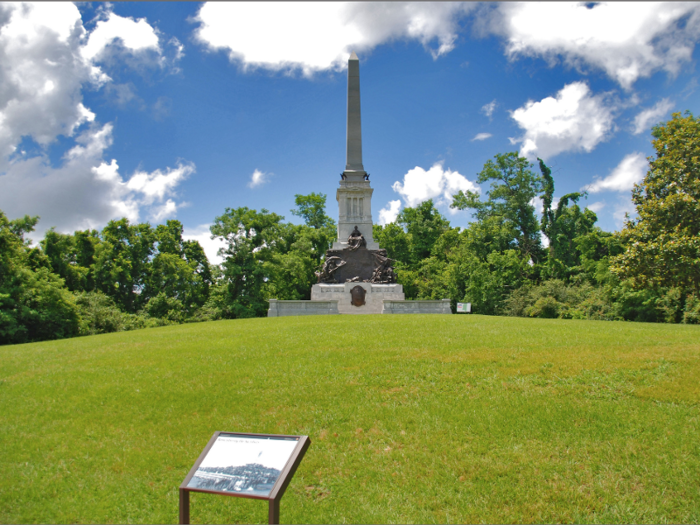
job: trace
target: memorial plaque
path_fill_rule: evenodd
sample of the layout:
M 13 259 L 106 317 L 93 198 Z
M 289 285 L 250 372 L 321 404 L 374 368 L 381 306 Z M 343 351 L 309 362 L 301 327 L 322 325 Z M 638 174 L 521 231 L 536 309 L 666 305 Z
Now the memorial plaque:
M 256 437 L 221 433 L 187 485 L 187 488 L 228 493 L 237 493 L 267 497 L 278 479 L 282 470 L 288 461 L 298 442 L 298 438 L 276 437 Z
M 180 487 L 180 523 L 189 523 L 189 491 L 212 493 L 241 497 L 270 500 L 270 523 L 277 523 L 279 519 L 279 501 L 310 444 L 309 436 L 270 435 L 215 432 L 209 442 Z

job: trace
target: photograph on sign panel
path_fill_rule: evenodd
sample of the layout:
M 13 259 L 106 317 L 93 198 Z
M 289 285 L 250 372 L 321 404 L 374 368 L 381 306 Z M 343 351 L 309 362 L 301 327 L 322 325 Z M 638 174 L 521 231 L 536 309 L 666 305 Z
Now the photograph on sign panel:
M 262 437 L 227 434 L 221 433 L 188 483 L 188 488 L 262 496 L 268 496 L 295 448 L 298 442 L 298 438 Z

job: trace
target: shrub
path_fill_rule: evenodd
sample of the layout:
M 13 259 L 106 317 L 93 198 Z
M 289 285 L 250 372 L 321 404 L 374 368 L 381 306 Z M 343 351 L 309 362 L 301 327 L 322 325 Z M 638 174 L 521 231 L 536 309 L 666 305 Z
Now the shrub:
M 174 323 L 183 323 L 186 316 L 183 305 L 180 300 L 173 297 L 168 297 L 164 292 L 160 292 L 157 296 L 151 298 L 145 306 L 144 311 L 148 317 L 153 318 L 170 321 Z
M 700 324 L 700 299 L 697 295 L 693 294 L 687 297 L 683 314 L 683 323 L 688 324 Z
M 113 299 L 106 295 L 100 292 L 82 292 L 76 294 L 76 302 L 78 306 L 80 315 L 80 335 L 91 335 L 105 333 L 116 332 L 125 330 L 125 324 L 124 314 L 118 309 Z

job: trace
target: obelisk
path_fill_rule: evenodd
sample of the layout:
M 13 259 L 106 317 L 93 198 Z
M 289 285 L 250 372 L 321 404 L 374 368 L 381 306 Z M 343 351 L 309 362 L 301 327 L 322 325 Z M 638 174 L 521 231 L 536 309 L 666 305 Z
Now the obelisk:
M 337 191 L 336 197 L 339 206 L 338 237 L 333 245 L 333 249 L 344 249 L 347 245 L 347 240 L 356 226 L 365 238 L 369 250 L 379 249 L 378 245 L 373 239 L 373 224 L 371 212 L 371 198 L 373 191 L 370 185 L 368 174 L 365 172 L 362 159 L 362 145 L 360 91 L 359 62 L 357 55 L 353 52 L 348 61 L 347 124 L 346 147 L 346 167 L 341 177 L 340 186 Z
M 359 60 L 356 54 L 353 52 L 348 61 L 348 89 L 347 112 L 347 146 L 346 165 L 345 172 L 346 176 L 357 172 L 364 178 L 365 173 L 362 161 L 362 145 L 361 122 Z

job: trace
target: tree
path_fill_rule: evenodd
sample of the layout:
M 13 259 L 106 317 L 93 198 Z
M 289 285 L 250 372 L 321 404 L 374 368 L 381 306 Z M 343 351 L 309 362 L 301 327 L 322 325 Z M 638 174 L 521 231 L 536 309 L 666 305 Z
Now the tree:
M 264 315 L 268 308 L 267 299 L 264 295 L 263 288 L 268 277 L 264 263 L 270 260 L 276 247 L 282 241 L 280 221 L 284 218 L 263 208 L 259 213 L 244 206 L 236 209 L 226 208 L 225 213 L 215 219 L 214 223 L 210 228 L 212 235 L 220 237 L 227 243 L 227 247 L 221 250 L 224 257 L 223 270 L 222 294 L 216 294 L 221 300 L 222 315 L 226 318 L 240 318 L 260 316 Z
M 148 294 L 144 293 L 149 281 L 151 266 L 151 259 L 155 252 L 155 243 L 156 237 L 153 228 L 147 223 L 131 225 L 125 217 L 117 221 L 111 220 L 102 231 L 103 242 L 98 245 L 95 257 L 95 272 L 96 288 L 112 298 L 120 309 L 128 313 L 135 313 L 145 305 L 149 299 Z
M 94 289 L 94 279 L 92 268 L 94 262 L 95 246 L 100 242 L 96 230 L 77 232 L 73 235 L 58 233 L 52 228 L 46 232 L 44 239 L 40 242 L 43 252 L 47 257 L 52 271 L 64 279 L 68 289 L 72 291 L 90 291 Z
M 461 191 L 454 195 L 451 207 L 459 209 L 475 209 L 477 220 L 484 220 L 490 217 L 499 216 L 512 223 L 516 236 L 517 247 L 525 260 L 533 260 L 536 264 L 542 255 L 538 221 L 535 215 L 535 209 L 531 202 L 543 192 L 543 179 L 531 171 L 532 164 L 525 158 L 519 156 L 516 151 L 504 154 L 497 154 L 494 160 L 487 161 L 477 179 L 479 183 L 492 181 L 490 190 L 486 192 L 488 199 L 482 202 L 477 193 L 470 191 L 465 192 Z
M 442 234 L 450 229 L 450 223 L 440 213 L 435 207 L 432 198 L 420 204 L 414 208 L 408 207 L 403 209 L 398 215 L 395 222 L 403 228 L 410 238 L 411 252 L 411 263 L 415 264 L 430 256 L 434 244 Z
M 295 194 L 295 203 L 298 208 L 291 210 L 292 214 L 303 218 L 306 224 L 310 227 L 317 229 L 328 227 L 335 227 L 334 221 L 326 215 L 325 208 L 327 196 L 323 194 L 312 193 L 308 195 Z
M 162 295 L 158 300 L 159 308 L 152 304 L 148 310 L 150 316 L 157 317 L 166 317 L 174 320 L 178 314 L 182 320 L 206 302 L 212 281 L 211 271 L 205 253 L 197 241 L 187 241 L 182 238 L 183 232 L 183 225 L 178 220 L 168 220 L 165 225 L 158 225 L 155 230 L 156 253 L 151 262 L 151 266 L 148 272 L 149 278 L 144 292 L 150 302 Z M 179 308 L 177 315 L 170 312 Z
M 588 209 L 581 210 L 578 204 L 579 199 L 586 196 L 586 192 L 575 192 L 564 195 L 559 200 L 556 209 L 552 209 L 553 196 L 555 187 L 550 168 L 546 166 L 542 160 L 537 158 L 542 173 L 543 187 L 542 199 L 543 203 L 543 210 L 541 222 L 541 230 L 549 241 L 546 274 L 552 278 L 567 278 L 573 275 L 581 264 L 580 253 L 575 241 L 577 237 L 590 233 L 597 219 L 595 213 Z M 573 203 L 570 207 L 569 202 Z
M 700 293 L 700 120 L 687 111 L 683 117 L 680 113 L 674 113 L 671 120 L 654 128 L 652 134 L 655 138 L 652 143 L 656 151 L 656 158 L 649 157 L 649 169 L 643 181 L 635 185 L 632 194 L 632 200 L 636 207 L 638 218 L 627 221 L 619 236 L 626 247 L 626 251 L 612 260 L 611 270 L 623 279 L 629 279 L 635 288 L 679 287 L 687 292 Z
M 384 226 L 373 224 L 373 237 L 380 247 L 387 250 L 387 256 L 404 265 L 410 265 L 412 260 L 411 238 L 395 221 Z
M 303 231 L 306 238 L 310 241 L 313 248 L 311 255 L 316 261 L 316 266 L 320 265 L 321 261 L 325 256 L 325 252 L 331 247 L 333 242 L 337 237 L 336 224 L 325 212 L 326 198 L 326 194 L 320 194 L 312 193 L 308 195 L 295 194 L 295 199 L 296 209 L 291 210 L 292 214 L 303 218 L 308 229 L 295 230 L 296 235 Z
M 320 230 L 303 225 L 299 226 L 287 223 L 280 225 L 281 239 L 275 243 L 269 257 L 264 263 L 264 271 L 266 278 L 264 294 L 265 298 L 274 298 L 286 300 L 306 300 L 310 299 L 311 288 L 316 281 L 315 271 L 320 264 L 322 254 L 317 251 Z
M 39 217 L 26 217 L 10 221 L 0 210 L 0 344 L 8 344 L 76 336 L 79 328 L 78 310 L 73 296 L 64 286 L 64 281 L 48 269 L 48 262 L 37 267 L 32 263 L 31 256 L 40 257 L 40 253 L 36 248 L 30 249 L 23 235 L 32 232 Z

